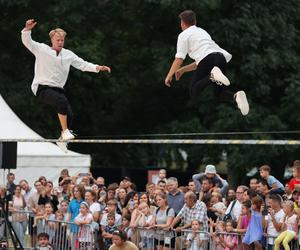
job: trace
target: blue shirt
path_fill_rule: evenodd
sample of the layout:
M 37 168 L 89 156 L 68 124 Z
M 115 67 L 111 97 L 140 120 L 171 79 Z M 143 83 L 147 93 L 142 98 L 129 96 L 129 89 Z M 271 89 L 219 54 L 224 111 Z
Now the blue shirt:
M 282 183 L 273 176 L 271 175 L 269 175 L 267 179 L 267 182 L 270 188 L 272 188 L 272 185 L 275 184 L 276 184 L 277 188 L 283 190 L 284 190 L 284 187 Z
M 73 199 L 69 204 L 68 209 L 68 213 L 71 214 L 71 222 L 74 222 L 75 217 L 79 214 L 80 205 L 83 201 L 84 200 L 80 200 L 78 201 L 77 199 Z
M 177 215 L 182 208 L 185 202 L 184 201 L 184 193 L 180 191 L 177 192 L 177 193 L 173 195 L 174 194 L 168 193 L 167 196 L 168 206 L 172 208 L 175 212 Z

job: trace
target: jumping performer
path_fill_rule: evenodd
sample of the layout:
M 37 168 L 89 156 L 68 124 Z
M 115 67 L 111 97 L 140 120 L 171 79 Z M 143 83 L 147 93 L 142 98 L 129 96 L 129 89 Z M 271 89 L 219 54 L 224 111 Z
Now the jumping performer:
M 34 19 L 26 20 L 25 28 L 22 30 L 21 35 L 22 41 L 26 48 L 30 50 L 35 55 L 35 72 L 33 82 L 31 87 L 33 92 L 41 102 L 50 106 L 55 110 L 58 115 L 59 121 L 62 129 L 60 138 L 61 142 L 57 142 L 57 144 L 63 151 L 67 152 L 67 140 L 71 140 L 75 138 L 71 131 L 72 128 L 72 121 L 73 115 L 71 107 L 65 94 L 64 87 L 68 77 L 70 66 L 72 66 L 82 71 L 94 72 L 105 71 L 111 72 L 110 67 L 97 65 L 85 61 L 70 50 L 63 48 L 65 39 L 67 33 L 63 29 L 57 28 L 48 32 L 51 40 L 51 47 L 43 43 L 39 43 L 31 39 L 31 30 L 35 27 L 37 23 Z
M 233 92 L 226 90 L 226 87 L 230 85 L 230 80 L 225 76 L 227 64 L 233 56 L 218 46 L 207 32 L 201 28 L 196 26 L 196 14 L 191 10 L 184 10 L 179 16 L 181 23 L 182 32 L 179 34 L 177 42 L 177 52 L 172 65 L 165 79 L 165 83 L 169 88 L 171 85 L 172 79 L 175 73 L 176 80 L 178 81 L 185 72 L 195 71 L 192 80 L 190 92 L 191 96 L 194 97 L 198 96 L 203 89 L 210 85 L 214 85 L 215 91 L 215 96 L 222 101 L 236 102 L 238 107 L 243 115 L 247 115 L 249 111 L 249 107 L 246 95 L 244 91 Z M 181 66 L 187 54 L 196 62 L 182 67 Z

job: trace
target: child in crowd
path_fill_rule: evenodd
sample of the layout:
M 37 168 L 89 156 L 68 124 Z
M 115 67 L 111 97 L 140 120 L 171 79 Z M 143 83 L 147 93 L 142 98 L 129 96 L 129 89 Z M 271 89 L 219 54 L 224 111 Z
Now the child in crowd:
M 80 228 L 78 233 L 78 237 L 79 249 L 85 250 L 86 249 L 92 249 L 93 231 L 91 226 L 86 226 L 89 224 L 93 221 L 93 217 L 89 210 L 89 205 L 85 202 L 81 202 L 79 211 L 80 213 L 75 217 L 74 222 L 76 224 L 81 227 Z
M 222 194 L 218 192 L 213 192 L 211 196 L 211 197 L 210 201 L 212 205 L 211 207 L 211 211 L 213 211 L 219 219 L 223 219 L 224 213 L 225 215 L 226 208 L 225 204 L 222 201 Z
M 104 232 L 103 230 L 102 235 L 104 239 L 104 250 L 108 250 L 112 244 L 112 233 L 118 229 L 116 225 L 115 224 L 115 215 L 114 213 L 110 213 L 108 214 L 107 215 L 107 224 L 104 228 Z
M 136 218 L 135 225 L 137 227 L 145 228 L 147 229 L 142 229 L 140 230 L 141 242 L 140 244 L 142 249 L 148 249 L 150 250 L 154 248 L 154 234 L 153 230 L 149 229 L 153 216 L 150 211 L 150 208 L 148 204 L 144 202 L 140 203 L 137 210 L 137 214 L 138 214 Z
M 298 233 L 298 220 L 297 216 L 294 212 L 294 205 L 292 201 L 285 201 L 283 207 L 283 208 L 285 215 L 284 222 L 282 225 L 282 231 L 276 239 L 275 241 L 275 245 L 274 250 L 279 250 L 281 243 L 285 250 L 290 250 L 289 243 L 292 239 L 293 240 Z
M 224 233 L 225 233 L 225 222 L 220 220 L 215 223 L 214 223 L 212 219 L 210 217 L 210 224 L 209 222 L 210 228 L 210 235 L 212 239 L 212 249 L 217 250 L 224 250 L 224 249 L 221 243 L 221 239 L 219 238 L 222 238 Z M 214 226 L 215 228 L 215 233 L 214 230 Z
M 64 220 L 67 221 L 68 219 L 68 210 L 69 202 L 66 200 L 64 200 L 60 202 L 60 210 L 63 212 L 64 216 Z
M 259 196 L 257 196 L 252 199 L 251 219 L 249 224 L 245 235 L 242 241 L 244 245 L 244 249 L 251 249 L 251 245 L 254 244 L 256 250 L 263 250 L 261 243 L 260 242 L 262 239 L 263 233 L 262 218 L 262 214 L 261 209 L 263 202 L 262 198 Z
M 122 231 L 126 232 L 127 234 L 127 238 L 130 240 L 132 232 L 132 230 L 130 226 L 131 216 L 130 214 L 127 214 L 123 216 L 122 219 L 122 225 L 118 228 Z
M 53 250 L 52 246 L 49 243 L 49 235 L 46 233 L 41 233 L 39 234 L 38 235 L 38 249 L 41 250 Z
M 294 190 L 297 186 L 300 187 L 300 162 L 299 160 L 295 160 L 297 161 L 294 161 L 293 168 L 292 172 L 293 178 L 289 181 L 288 186 L 291 191 L 295 191 Z
M 252 205 L 250 200 L 247 200 L 242 203 L 242 209 L 241 214 L 238 220 L 237 228 L 233 231 L 239 233 L 244 233 L 246 232 L 251 219 L 251 205 Z
M 203 233 L 200 233 L 198 232 L 203 230 L 203 223 L 197 220 L 193 220 L 191 223 L 191 226 L 192 232 L 188 233 L 186 241 L 186 245 L 188 250 L 203 250 L 204 248 L 204 244 L 207 239 Z
M 264 165 L 260 167 L 260 174 L 261 178 L 266 180 L 270 189 L 269 188 L 269 193 L 272 194 L 276 194 L 283 195 L 285 190 L 284 185 L 278 180 L 273 176 L 271 175 L 270 174 L 271 169 L 270 166 L 266 165 Z
M 224 237 L 220 237 L 220 240 L 221 244 L 224 248 L 224 250 L 237 250 L 238 248 L 238 237 L 237 235 L 233 235 L 234 230 L 233 223 L 231 220 L 227 220 L 225 225 L 226 231 L 229 234 L 225 234 Z
M 54 227 L 55 233 L 53 238 L 52 243 L 54 246 L 66 246 L 66 248 L 68 243 L 67 238 L 67 225 L 64 223 L 63 223 L 65 220 L 64 216 L 64 212 L 60 209 L 55 212 L 55 220 L 59 221 L 61 222 L 56 222 Z M 67 247 L 66 249 L 68 249 Z

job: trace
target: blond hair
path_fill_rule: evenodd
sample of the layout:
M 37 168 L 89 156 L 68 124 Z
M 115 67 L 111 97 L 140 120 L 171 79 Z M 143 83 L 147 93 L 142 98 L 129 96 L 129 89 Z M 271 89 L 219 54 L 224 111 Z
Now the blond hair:
M 68 34 L 62 29 L 60 28 L 56 28 L 52 30 L 49 32 L 50 39 L 52 39 L 52 38 L 56 33 L 63 37 L 64 37 Z

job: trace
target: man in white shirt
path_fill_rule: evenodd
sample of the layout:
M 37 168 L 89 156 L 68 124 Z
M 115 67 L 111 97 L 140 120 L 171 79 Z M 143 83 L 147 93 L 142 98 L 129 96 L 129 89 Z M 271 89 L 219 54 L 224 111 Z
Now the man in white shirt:
M 281 207 L 282 199 L 279 194 L 272 194 L 269 201 L 270 203 L 270 208 L 268 209 L 268 213 L 269 214 L 264 217 L 263 224 L 264 228 L 267 228 L 267 236 L 268 234 L 267 241 L 267 245 L 268 243 L 267 249 L 273 249 L 274 245 L 274 242 L 276 238 L 282 231 L 282 225 L 284 221 L 285 215 L 284 211 Z
M 235 93 L 224 89 L 231 84 L 230 82 L 224 74 L 226 71 L 226 67 L 232 56 L 228 52 L 217 45 L 206 31 L 196 26 L 196 14 L 191 10 L 184 10 L 179 16 L 181 20 L 181 26 L 182 32 L 179 34 L 177 44 L 177 52 L 172 65 L 165 79 L 165 84 L 170 88 L 174 73 L 177 81 L 180 79 L 183 73 L 191 71 L 195 71 L 192 80 L 190 92 L 192 97 L 198 96 L 201 91 L 208 86 L 213 84 L 215 89 L 215 96 L 221 100 L 221 101 L 236 102 L 242 114 L 243 115 L 247 115 L 249 111 L 249 106 L 246 95 L 244 91 L 239 91 Z M 181 67 L 181 66 L 187 55 L 195 61 L 194 63 Z
M 50 31 L 49 35 L 52 43 L 51 47 L 43 43 L 39 43 L 32 40 L 31 35 L 31 31 L 37 23 L 34 19 L 26 20 L 25 28 L 21 32 L 22 36 L 21 36 L 23 44 L 33 53 L 36 59 L 35 62 L 35 73 L 32 85 L 32 91 L 42 103 L 49 105 L 55 110 L 58 116 L 62 130 L 60 140 L 69 140 L 74 139 L 74 135 L 70 131 L 72 124 L 72 116 L 73 116 L 71 107 L 63 89 L 68 77 L 70 66 L 72 66 L 82 71 L 94 72 L 105 71 L 110 72 L 110 67 L 97 65 L 85 61 L 69 50 L 63 48 L 66 32 L 59 28 Z M 58 142 L 57 145 L 67 153 L 67 144 L 64 142 Z

